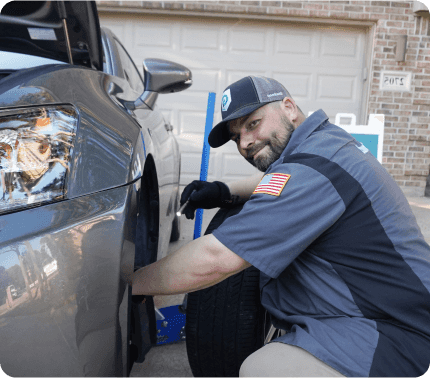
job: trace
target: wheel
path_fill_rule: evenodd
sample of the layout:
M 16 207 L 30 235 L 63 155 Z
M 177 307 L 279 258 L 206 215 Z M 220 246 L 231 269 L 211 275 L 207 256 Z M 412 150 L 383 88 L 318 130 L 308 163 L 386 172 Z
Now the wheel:
M 252 353 L 264 345 L 264 328 L 265 312 L 260 303 L 259 282 L 259 272 L 255 267 L 251 267 L 209 288 L 188 294 L 186 314 L 186 344 L 189 363 L 194 376 L 199 377 L 229 377 L 238 376 L 240 367 L 244 360 Z
M 189 363 L 194 376 L 198 377 L 207 376 L 238 376 L 240 367 L 243 361 L 252 353 L 264 345 L 266 313 L 260 302 L 259 278 L 260 272 L 253 266 L 211 287 L 188 294 L 186 312 L 186 345 Z M 210 233 L 222 223 L 224 219 L 239 212 L 241 209 L 221 209 L 214 217 L 205 234 Z

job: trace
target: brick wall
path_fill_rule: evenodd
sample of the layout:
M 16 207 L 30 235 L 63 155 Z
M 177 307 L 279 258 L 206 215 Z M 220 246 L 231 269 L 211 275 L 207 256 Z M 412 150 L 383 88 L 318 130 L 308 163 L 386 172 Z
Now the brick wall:
M 417 16 L 413 10 L 413 1 L 183 1 L 97 1 L 99 11 L 146 12 L 185 14 L 205 14 L 217 16 L 262 17 L 308 19 L 349 20 L 371 22 L 375 25 L 374 45 L 372 55 L 369 98 L 363 100 L 368 102 L 368 114 L 373 113 L 386 114 L 383 165 L 405 192 L 412 194 L 423 195 L 430 164 L 430 26 L 428 16 Z M 411 92 L 382 91 L 378 88 L 383 70 L 392 71 L 412 72 Z M 406 57 L 404 62 L 395 62 L 396 38 L 400 35 L 408 35 Z

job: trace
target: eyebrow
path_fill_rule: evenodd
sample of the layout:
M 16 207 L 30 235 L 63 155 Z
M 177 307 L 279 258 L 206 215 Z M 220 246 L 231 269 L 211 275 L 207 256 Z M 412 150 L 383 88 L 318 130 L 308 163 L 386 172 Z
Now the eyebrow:
M 239 126 L 242 126 L 248 119 L 251 115 L 250 113 L 249 115 L 244 118 L 239 124 Z M 232 139 L 232 137 L 237 135 L 237 133 L 232 133 L 230 130 L 229 133 L 230 139 Z

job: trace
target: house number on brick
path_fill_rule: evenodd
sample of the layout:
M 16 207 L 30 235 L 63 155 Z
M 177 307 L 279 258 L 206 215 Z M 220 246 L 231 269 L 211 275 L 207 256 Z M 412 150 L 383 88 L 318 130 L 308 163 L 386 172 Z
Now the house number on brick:
M 390 91 L 388 90 L 397 91 L 411 91 L 411 73 L 406 72 L 388 71 L 382 71 L 381 75 L 380 88 L 381 90 Z

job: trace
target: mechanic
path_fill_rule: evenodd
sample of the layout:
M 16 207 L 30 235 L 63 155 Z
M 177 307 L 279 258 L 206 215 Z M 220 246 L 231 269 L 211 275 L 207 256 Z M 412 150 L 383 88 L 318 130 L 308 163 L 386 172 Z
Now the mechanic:
M 321 109 L 306 118 L 286 89 L 274 79 L 248 76 L 227 87 L 222 96 L 222 121 L 214 127 L 209 136 L 209 144 L 216 148 L 233 139 L 240 154 L 263 173 L 228 185 L 218 182 L 209 183 L 196 181 L 187 186 L 182 194 L 181 203 L 191 199 L 184 213 L 191 219 L 196 208 L 220 207 L 224 204 L 245 202 L 241 211 L 225 220 L 213 233 L 194 240 L 174 253 L 135 272 L 133 279 L 133 294 L 160 295 L 191 292 L 211 286 L 252 265 L 261 271 L 260 284 L 262 303 L 271 315 L 273 325 L 287 332 L 250 355 L 241 366 L 240 376 L 420 376 L 429 369 L 430 359 L 430 248 L 423 238 L 406 198 L 391 177 L 366 147 L 340 128 L 330 123 L 326 114 Z

